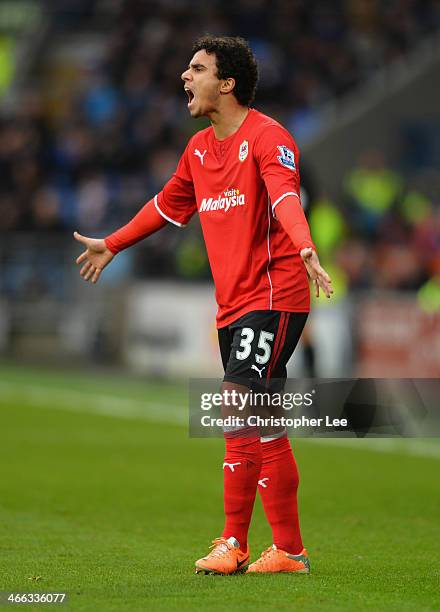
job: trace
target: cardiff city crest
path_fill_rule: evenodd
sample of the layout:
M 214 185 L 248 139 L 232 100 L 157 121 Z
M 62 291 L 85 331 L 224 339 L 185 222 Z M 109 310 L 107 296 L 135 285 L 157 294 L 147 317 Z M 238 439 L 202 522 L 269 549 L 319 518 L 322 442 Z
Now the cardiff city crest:
M 244 140 L 241 144 L 240 146 L 239 153 L 238 157 L 240 162 L 242 162 L 247 158 L 249 150 L 249 145 L 247 140 Z

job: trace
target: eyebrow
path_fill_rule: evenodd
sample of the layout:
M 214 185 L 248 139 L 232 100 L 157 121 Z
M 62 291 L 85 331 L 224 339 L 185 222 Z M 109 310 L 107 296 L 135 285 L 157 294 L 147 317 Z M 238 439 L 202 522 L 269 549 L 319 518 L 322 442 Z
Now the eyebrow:
M 195 68 L 206 68 L 206 66 L 202 64 L 198 63 L 191 63 L 188 65 L 188 69 Z

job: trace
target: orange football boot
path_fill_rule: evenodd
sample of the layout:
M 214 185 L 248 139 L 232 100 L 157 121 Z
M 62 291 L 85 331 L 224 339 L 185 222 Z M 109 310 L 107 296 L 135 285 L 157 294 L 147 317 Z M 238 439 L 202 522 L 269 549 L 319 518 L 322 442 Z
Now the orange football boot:
M 301 553 L 297 555 L 289 554 L 273 545 L 263 552 L 258 560 L 249 565 L 247 573 L 297 573 L 306 574 L 310 573 L 310 564 L 307 551 L 304 548 Z
M 211 546 L 212 550 L 208 555 L 195 562 L 196 573 L 204 572 L 206 574 L 221 574 L 225 575 L 234 573 L 243 572 L 247 569 L 249 562 L 249 548 L 244 552 L 240 550 L 239 542 L 233 537 L 226 539 L 221 537 L 214 540 Z

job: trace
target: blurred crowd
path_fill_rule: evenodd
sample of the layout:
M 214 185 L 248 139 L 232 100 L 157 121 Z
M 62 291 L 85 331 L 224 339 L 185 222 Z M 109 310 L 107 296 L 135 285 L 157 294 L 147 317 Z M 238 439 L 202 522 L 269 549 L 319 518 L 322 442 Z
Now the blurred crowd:
M 433 286 L 432 302 L 424 304 L 430 311 L 431 305 L 440 310 L 440 209 L 439 192 L 431 192 L 425 173 L 410 180 L 403 174 L 391 169 L 386 163 L 383 153 L 377 150 L 366 150 L 358 162 L 346 175 L 340 200 L 336 203 L 324 196 L 313 201 L 309 215 L 309 220 L 313 236 L 322 260 L 336 267 L 335 276 L 341 294 L 346 289 L 385 289 L 422 290 L 436 280 Z M 439 176 L 430 184 L 439 187 Z
M 204 123 L 190 121 L 179 76 L 189 60 L 192 40 L 204 32 L 243 35 L 249 39 L 260 64 L 260 85 L 255 106 L 281 120 L 301 142 L 318 132 L 320 105 L 355 89 L 383 65 L 405 55 L 412 46 L 439 26 L 440 13 L 436 2 L 427 0 L 336 0 L 250 0 L 194 2 L 187 0 L 115 0 L 111 2 L 62 0 L 51 7 L 50 34 L 13 108 L 3 111 L 0 118 L 0 232 L 3 236 L 23 231 L 62 236 L 76 229 L 88 235 L 103 235 L 126 221 L 148 199 L 158 191 L 173 171 L 189 136 Z M 378 151 L 366 151 L 349 169 L 337 203 L 324 196 L 315 196 L 308 209 L 312 230 L 323 259 L 334 262 L 348 288 L 382 287 L 418 289 L 439 269 L 439 202 L 395 163 L 392 168 Z M 162 240 L 151 239 L 142 252 L 136 252 L 137 272 L 209 278 L 208 265 L 196 226 L 179 237 L 170 227 Z M 94 33 L 91 52 L 66 54 L 65 40 L 80 41 Z

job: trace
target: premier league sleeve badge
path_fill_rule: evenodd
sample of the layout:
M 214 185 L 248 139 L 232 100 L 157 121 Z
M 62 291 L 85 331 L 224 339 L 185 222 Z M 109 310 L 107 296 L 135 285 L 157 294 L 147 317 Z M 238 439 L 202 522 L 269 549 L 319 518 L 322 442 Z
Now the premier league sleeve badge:
M 277 158 L 281 165 L 294 171 L 296 170 L 295 160 L 295 156 L 293 151 L 287 147 L 283 145 L 278 145 L 277 147 L 280 153 L 280 154 Z

